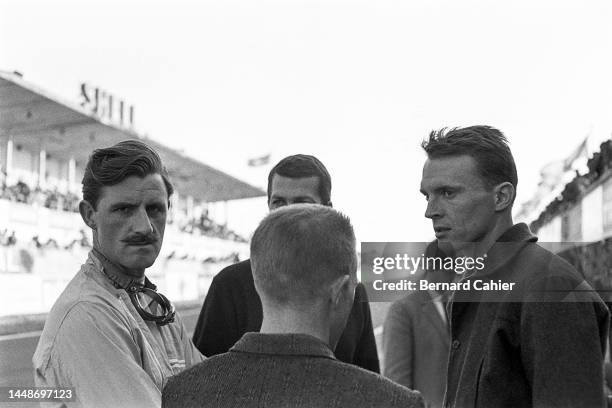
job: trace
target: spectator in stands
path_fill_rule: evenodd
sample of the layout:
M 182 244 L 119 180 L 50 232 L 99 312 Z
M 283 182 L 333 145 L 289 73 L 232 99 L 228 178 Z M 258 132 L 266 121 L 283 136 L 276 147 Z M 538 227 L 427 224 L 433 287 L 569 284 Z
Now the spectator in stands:
M 74 212 L 78 212 L 78 209 L 79 197 L 75 194 L 69 191 L 65 196 L 63 202 L 64 203 L 63 208 L 64 211 Z
M 91 248 L 91 245 L 90 240 L 85 230 L 83 229 L 79 230 L 80 236 L 79 242 L 81 247 L 84 247 Z
M 254 285 L 250 259 L 225 268 L 214 277 L 208 292 L 194 332 L 194 343 L 204 355 L 209 356 L 227 352 L 234 343 L 246 332 L 256 332 L 260 330 L 263 318 L 261 302 Z M 268 185 L 268 208 L 272 210 L 289 205 L 301 203 L 313 203 L 331 206 L 331 179 L 324 165 L 315 157 L 301 154 L 284 158 L 269 172 Z M 341 361 L 357 365 L 375 372 L 379 372 L 379 365 L 369 306 L 365 289 L 362 284 L 358 284 L 352 310 L 345 329 L 334 352 L 337 358 Z
M 460 281 L 469 288 L 453 292 L 448 309 L 452 336 L 445 399 L 445 406 L 462 407 L 605 407 L 603 380 L 603 360 L 606 347 L 609 314 L 600 298 L 569 264 L 536 244 L 537 239 L 525 224 L 513 224 L 512 207 L 516 195 L 517 175 L 515 164 L 505 136 L 498 130 L 485 125 L 447 130 L 433 131 L 423 145 L 428 157 L 423 168 L 421 190 L 427 201 L 425 216 L 431 220 L 437 240 L 451 246 L 457 258 L 485 259 L 484 268 L 472 271 Z M 499 282 L 515 285 L 508 290 L 477 290 L 479 282 Z
M 16 245 L 17 241 L 16 234 L 15 236 L 15 231 L 13 230 L 7 239 L 7 246 L 12 246 Z
M 32 204 L 33 204 L 38 207 L 44 207 L 47 200 L 47 199 L 46 195 L 38 185 L 34 190 L 32 196 Z
M 172 305 L 145 276 L 145 270 L 155 262 L 162 244 L 169 201 L 173 188 L 157 153 L 140 141 L 128 140 L 111 147 L 95 150 L 88 161 L 83 178 L 83 200 L 80 204 L 80 213 L 86 225 L 92 229 L 94 246 L 80 272 L 73 278 L 50 311 L 33 359 L 36 385 L 40 387 L 73 387 L 77 407 L 155 407 L 161 405 L 161 391 L 168 378 L 203 359 L 193 345 Z
M 5 171 L 4 167 L 0 167 L 0 193 L 3 195 L 7 187 L 6 181 L 7 177 L 6 171 Z
M 55 210 L 60 208 L 59 203 L 60 198 L 57 189 L 53 189 L 55 190 L 47 190 L 46 194 L 46 198 L 44 206 L 50 209 L 54 209 Z
M 21 181 L 18 181 L 15 187 L 16 199 L 17 202 L 25 203 L 29 203 L 30 195 L 31 190 L 30 189 L 28 185 L 24 182 L 20 180 Z
M 251 243 L 252 271 L 255 286 L 263 306 L 263 322 L 259 333 L 246 333 L 227 353 L 216 356 L 172 378 L 163 391 L 163 407 L 172 408 L 195 407 L 353 407 L 423 407 L 423 402 L 418 394 L 379 375 L 355 366 L 337 361 L 332 351 L 340 337 L 353 306 L 357 264 L 354 232 L 348 218 L 329 207 L 303 204 L 273 211 L 261 223 L 255 232 Z

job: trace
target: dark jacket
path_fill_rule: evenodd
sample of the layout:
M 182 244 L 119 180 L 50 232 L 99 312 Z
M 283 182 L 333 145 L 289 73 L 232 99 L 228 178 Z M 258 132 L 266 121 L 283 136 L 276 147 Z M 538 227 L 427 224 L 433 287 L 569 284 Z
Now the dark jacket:
M 303 334 L 275 334 L 247 333 L 226 353 L 215 356 L 171 378 L 162 393 L 162 407 L 169 408 L 211 407 L 264 408 L 282 407 L 369 408 L 399 407 L 406 408 L 423 407 L 423 401 L 419 394 L 395 383 L 377 374 L 337 360 L 327 345 L 317 338 Z
M 196 346 L 204 355 L 209 356 L 227 352 L 246 332 L 258 332 L 261 327 L 263 316 L 261 301 L 255 289 L 251 268 L 250 259 L 227 267 L 215 276 L 209 289 L 194 332 L 193 341 Z M 364 286 L 360 284 L 356 287 L 354 304 L 345 329 L 336 347 L 335 354 L 339 360 L 356 365 L 374 372 L 379 372 L 379 363 L 367 295 Z
M 515 282 L 514 289 L 509 291 L 455 291 L 450 304 L 451 341 L 445 406 L 467 407 L 604 407 L 603 378 L 603 364 L 608 326 L 608 311 L 599 297 L 568 263 L 535 243 L 536 239 L 525 224 L 517 224 L 508 230 L 488 252 L 484 268 L 467 280 L 473 284 L 475 280 Z

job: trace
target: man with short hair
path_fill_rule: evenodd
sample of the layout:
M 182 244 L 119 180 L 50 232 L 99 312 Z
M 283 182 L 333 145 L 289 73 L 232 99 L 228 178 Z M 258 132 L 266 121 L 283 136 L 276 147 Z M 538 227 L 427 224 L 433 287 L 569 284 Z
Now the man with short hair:
M 202 356 L 193 345 L 172 305 L 145 276 L 145 270 L 155 262 L 162 244 L 169 202 L 173 187 L 157 153 L 139 140 L 127 140 L 108 148 L 94 150 L 89 159 L 83 176 L 83 198 L 78 207 L 85 224 L 93 230 L 93 248 L 86 262 L 67 286 L 50 311 L 33 359 L 36 386 L 71 388 L 78 407 L 153 407 L 161 405 L 161 391 L 169 377 L 202 360 Z
M 226 352 L 244 333 L 259 331 L 263 318 L 261 302 L 254 286 L 250 259 L 224 268 L 214 278 L 208 292 L 194 332 L 193 342 L 204 355 L 210 356 Z M 300 154 L 285 157 L 270 171 L 268 179 L 268 206 L 271 211 L 284 206 L 302 203 L 315 203 L 331 207 L 331 178 L 325 166 L 314 156 Z M 362 284 L 358 284 L 355 295 L 355 301 L 345 328 L 334 352 L 338 359 L 379 373 L 379 367 L 369 305 L 365 289 Z
M 411 407 L 424 406 L 419 394 L 369 371 L 337 360 L 332 351 L 340 337 L 353 305 L 357 264 L 354 233 L 349 219 L 331 208 L 319 205 L 302 204 L 272 211 L 260 224 L 253 236 L 251 244 L 251 260 L 254 283 L 263 307 L 263 321 L 259 333 L 247 333 L 226 353 L 215 356 L 171 379 L 163 392 L 163 407 L 330 407 Z
M 423 145 L 428 157 L 423 168 L 421 190 L 427 201 L 426 217 L 431 219 L 438 242 L 451 247 L 455 257 L 484 258 L 484 268 L 474 268 L 460 276 L 462 287 L 454 291 L 448 310 L 451 328 L 451 344 L 445 400 L 445 407 L 605 407 L 603 388 L 603 364 L 608 326 L 608 311 L 599 297 L 568 263 L 535 243 L 537 239 L 525 224 L 513 224 L 511 209 L 516 195 L 517 172 L 507 140 L 499 130 L 485 125 L 432 132 Z M 505 283 L 511 286 L 483 288 L 484 283 Z

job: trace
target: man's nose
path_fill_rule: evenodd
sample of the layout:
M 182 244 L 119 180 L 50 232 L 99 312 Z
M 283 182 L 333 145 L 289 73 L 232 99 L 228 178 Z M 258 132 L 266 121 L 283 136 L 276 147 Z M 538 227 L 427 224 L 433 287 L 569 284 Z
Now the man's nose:
M 132 221 L 132 231 L 137 233 L 146 234 L 151 234 L 154 230 L 153 225 L 147 213 L 146 209 L 140 207 L 134 214 Z
M 441 218 L 442 212 L 436 199 L 434 198 L 430 198 L 427 203 L 427 207 L 425 213 L 425 217 L 431 219 Z

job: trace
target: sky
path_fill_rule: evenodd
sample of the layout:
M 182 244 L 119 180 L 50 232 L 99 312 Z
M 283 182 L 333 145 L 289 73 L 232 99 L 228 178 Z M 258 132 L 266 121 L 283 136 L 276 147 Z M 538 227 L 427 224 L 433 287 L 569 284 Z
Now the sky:
M 612 3 L 606 1 L 551 1 L 333 0 L 311 1 L 306 0 L 90 1 L 0 0 L 0 70 L 22 72 L 24 79 L 66 99 L 77 102 L 80 82 L 100 87 L 135 106 L 137 131 L 257 186 L 265 187 L 269 167 L 288 154 L 313 153 L 325 163 L 333 178 L 333 205 L 351 217 L 360 241 L 426 241 L 433 237 L 430 224 L 424 217 L 425 201 L 418 191 L 425 156 L 419 145 L 431 129 L 482 124 L 498 127 L 509 138 L 519 173 L 517 204 L 529 199 L 535 190 L 542 165 L 568 156 L 589 133 L 595 141 L 611 137 L 612 130 Z M 264 198 L 232 209 L 230 222 L 243 232 L 252 230 L 266 211 Z M 247 167 L 248 158 L 271 154 L 270 166 Z

